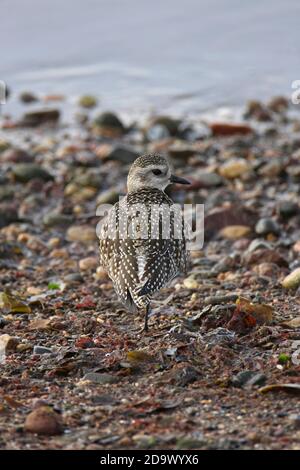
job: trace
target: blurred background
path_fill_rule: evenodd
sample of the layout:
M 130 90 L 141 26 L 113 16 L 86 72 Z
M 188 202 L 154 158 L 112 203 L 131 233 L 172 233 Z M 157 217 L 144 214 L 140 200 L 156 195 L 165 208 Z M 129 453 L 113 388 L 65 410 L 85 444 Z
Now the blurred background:
M 1 0 L 1 74 L 0 79 L 5 81 L 16 93 L 27 90 L 39 93 L 63 93 L 72 100 L 85 93 L 98 95 L 104 108 L 137 114 L 151 110 L 182 114 L 205 111 L 222 106 L 237 106 L 252 98 L 265 99 L 278 94 L 291 95 L 291 81 L 299 79 L 300 55 L 299 27 L 300 5 L 298 0 L 253 0 L 247 3 L 236 0 L 168 0 L 147 2 L 138 0 L 22 0 Z M 12 99 L 6 109 L 9 113 L 17 104 L 17 100 Z

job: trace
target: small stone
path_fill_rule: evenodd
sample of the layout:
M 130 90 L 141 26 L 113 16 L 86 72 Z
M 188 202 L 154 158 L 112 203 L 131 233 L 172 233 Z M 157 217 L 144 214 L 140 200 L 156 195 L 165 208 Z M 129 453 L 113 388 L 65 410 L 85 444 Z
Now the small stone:
M 79 261 L 79 267 L 81 271 L 94 270 L 96 269 L 99 263 L 99 261 L 97 257 L 86 257 L 88 258 L 84 258 Z
M 0 229 L 13 223 L 19 221 L 19 217 L 18 212 L 14 204 L 9 202 L 2 202 L 0 205 Z
M 10 148 L 8 149 L 2 153 L 0 158 L 1 162 L 14 163 L 31 163 L 34 161 L 34 157 L 25 151 L 21 149 L 17 148 Z
M 249 126 L 245 124 L 234 124 L 218 122 L 216 123 L 211 123 L 210 126 L 213 136 L 218 137 L 226 137 L 236 135 L 249 135 L 254 133 L 253 129 Z
M 72 200 L 77 203 L 80 203 L 85 201 L 90 200 L 94 198 L 97 192 L 96 188 L 90 187 L 85 187 L 83 188 L 77 189 L 77 190 L 72 196 Z
M 300 253 L 300 240 L 298 240 L 293 246 L 293 251 L 296 253 Z
M 224 177 L 230 179 L 232 179 L 243 176 L 251 170 L 251 166 L 250 165 L 246 160 L 239 158 L 233 158 L 235 159 L 231 159 L 223 164 L 219 169 L 219 173 Z
M 244 117 L 247 119 L 251 118 L 261 122 L 267 122 L 272 121 L 272 117 L 270 112 L 263 104 L 258 101 L 253 100 L 248 102 L 246 111 L 245 112 Z
M 300 283 L 300 268 L 298 268 L 293 271 L 287 276 L 286 276 L 282 282 L 282 286 L 287 289 L 295 289 L 299 287 Z
M 102 192 L 101 192 L 97 198 L 96 205 L 97 203 L 97 206 L 101 204 L 114 204 L 119 201 L 120 194 L 114 190 L 110 189 L 107 190 Z
M 86 244 L 90 244 L 90 243 L 95 241 L 96 239 L 96 232 L 95 228 L 92 227 L 87 225 L 74 225 L 70 227 L 69 227 L 67 231 L 66 236 L 67 240 L 73 242 L 80 242 Z
M 81 97 L 80 98 L 78 103 L 80 107 L 87 108 L 92 108 L 96 106 L 97 106 L 98 103 L 97 98 L 91 95 L 85 95 Z
M 226 345 L 233 344 L 235 340 L 235 332 L 229 330 L 225 328 L 219 327 L 214 330 L 210 332 L 205 335 L 205 339 L 206 343 L 210 346 L 222 345 Z
M 180 141 L 173 142 L 175 143 L 170 146 L 168 146 L 168 152 L 171 158 L 183 160 L 185 160 L 194 155 L 195 151 L 194 147 L 188 144 L 184 141 Z
M 116 114 L 109 112 L 102 112 L 94 121 L 93 126 L 96 133 L 109 138 L 114 138 L 122 136 L 126 130 L 123 124 Z
M 72 182 L 84 187 L 92 187 L 97 189 L 101 188 L 101 187 L 103 183 L 103 176 L 93 169 L 89 169 L 84 169 L 84 172 L 77 175 L 75 177 Z
M 78 190 L 78 185 L 72 182 L 72 183 L 67 184 L 64 189 L 64 195 L 68 197 L 74 195 Z
M 13 199 L 15 194 L 14 188 L 8 185 L 2 185 L 4 186 L 0 186 L 0 201 L 9 200 Z
M 63 433 L 63 426 L 61 416 L 57 413 L 49 406 L 40 406 L 32 411 L 26 418 L 24 427 L 27 432 L 35 433 L 41 435 L 46 435 L 50 436 L 54 435 L 58 435 Z
M 294 429 L 299 430 L 300 430 L 300 414 L 292 413 L 288 418 Z
M 177 386 L 184 387 L 191 383 L 195 382 L 195 381 L 199 380 L 200 376 L 200 374 L 197 369 L 191 366 L 184 366 L 179 369 L 175 369 L 174 372 L 174 381 Z
M 215 187 L 222 185 L 224 182 L 222 178 L 218 173 L 212 172 L 203 172 L 198 175 L 197 176 L 197 183 L 202 187 L 208 188 Z
M 243 256 L 243 263 L 249 266 L 253 265 L 258 264 L 263 260 L 268 263 L 273 263 L 281 267 L 287 267 L 288 263 L 287 259 L 276 250 L 270 249 L 258 249 L 252 253 L 247 250 Z
M 247 371 L 242 371 L 232 378 L 232 384 L 236 387 L 243 388 L 244 386 L 251 387 L 257 385 L 261 386 L 265 384 L 267 379 L 265 374 L 256 371 L 246 370 Z
M 260 276 L 264 276 L 272 278 L 277 278 L 279 273 L 279 268 L 276 264 L 272 263 L 263 262 L 256 266 L 255 266 L 253 270 L 259 274 Z
M 286 111 L 289 107 L 289 101 L 286 97 L 280 96 L 278 96 L 271 99 L 268 104 L 268 108 L 272 111 L 276 113 L 282 113 Z
M 286 171 L 289 175 L 292 181 L 292 182 L 299 183 L 300 179 L 300 165 L 291 165 L 287 167 Z
M 79 273 L 72 273 L 68 275 L 63 279 L 69 284 L 74 283 L 80 283 L 84 281 L 84 280 L 81 274 Z
M 276 221 L 270 218 L 261 218 L 257 223 L 255 227 L 255 230 L 258 235 L 267 235 L 271 233 L 272 234 L 277 235 L 280 233 L 280 229 Z
M 39 165 L 31 163 L 18 163 L 12 168 L 12 172 L 14 176 L 17 181 L 25 183 L 33 179 L 40 179 L 44 181 L 49 181 L 54 179 L 52 175 L 49 172 Z
M 6 353 L 13 352 L 16 350 L 18 343 L 19 345 L 19 341 L 17 338 L 13 337 L 8 334 L 2 334 L 4 335 L 0 335 L 0 354 L 2 353 Z
M 191 276 L 185 279 L 184 278 L 183 285 L 188 289 L 195 289 L 199 288 L 199 285 L 197 281 Z
M 47 102 L 46 103 L 50 102 L 59 101 L 63 101 L 65 100 L 65 96 L 61 94 L 48 94 L 44 96 L 43 97 L 43 101 Z
M 231 226 L 228 226 L 223 228 L 219 233 L 221 237 L 231 240 L 234 240 L 245 237 L 251 233 L 251 228 L 247 226 L 239 225 L 235 225 Z
M 100 384 L 104 385 L 105 384 L 111 384 L 119 382 L 120 378 L 107 373 L 103 373 L 89 372 L 83 377 L 83 381 L 89 381 L 96 384 Z
M 33 353 L 34 354 L 38 355 L 47 354 L 51 354 L 53 352 L 52 349 L 45 347 L 37 345 L 38 346 L 34 346 Z
M 227 226 L 239 225 L 243 225 L 248 226 L 252 228 L 255 224 L 257 219 L 256 214 L 247 208 L 237 205 L 232 205 L 231 207 L 214 210 L 210 212 L 205 216 L 205 220 L 204 224 L 205 228 L 205 237 L 208 241 L 215 233 L 220 231 L 223 228 Z
M 50 227 L 60 226 L 63 227 L 70 225 L 74 219 L 70 216 L 65 214 L 61 214 L 56 212 L 50 212 L 43 217 L 43 222 L 45 226 Z
M 258 170 L 258 174 L 262 176 L 269 177 L 274 177 L 278 176 L 283 172 L 284 168 L 284 162 L 278 158 L 267 163 Z
M 38 100 L 37 96 L 35 95 L 31 92 L 23 91 L 19 96 L 20 101 L 25 104 L 34 103 L 32 102 L 37 102 Z
M 300 132 L 300 120 L 294 120 L 293 125 L 293 132 L 298 133 Z
M 19 124 L 22 127 L 36 127 L 43 124 L 56 124 L 60 117 L 60 113 L 59 111 L 55 109 L 51 110 L 50 109 L 46 109 L 44 110 L 34 111 L 26 113 L 22 118 Z
M 299 214 L 299 207 L 298 203 L 291 201 L 282 201 L 279 205 L 278 207 L 278 211 L 279 213 L 282 217 L 287 219 L 298 214 Z
M 55 249 L 54 249 L 49 253 L 49 257 L 52 258 L 58 258 L 67 259 L 69 256 L 69 254 L 67 250 L 63 248 L 57 248 Z
M 138 156 L 138 154 L 135 150 L 135 149 L 129 146 L 125 145 L 117 145 L 113 146 L 106 146 L 103 150 L 101 157 L 104 160 L 109 160 L 118 161 L 123 163 L 128 164 L 132 163 Z
M 4 325 L 5 327 L 8 323 L 8 321 L 0 315 L 0 329 L 4 328 Z
M 95 275 L 94 273 L 94 278 L 97 280 L 103 281 L 107 281 L 108 277 L 106 270 L 104 270 L 100 265 L 97 269 Z
M 61 240 L 60 242 L 60 238 L 56 237 L 53 237 L 49 239 L 47 244 L 49 248 L 55 248 L 60 245 Z
M 181 121 L 167 116 L 158 116 L 151 119 L 146 128 L 145 133 L 147 139 L 151 141 L 165 139 L 173 136 L 179 135 L 179 132 Z
M 18 353 L 19 351 L 20 353 L 25 352 L 31 350 L 32 350 L 33 347 L 31 343 L 22 343 L 18 344 L 18 345 L 16 349 Z
M 0 139 L 0 153 L 4 152 L 5 150 L 9 149 L 11 144 L 8 142 L 2 139 Z

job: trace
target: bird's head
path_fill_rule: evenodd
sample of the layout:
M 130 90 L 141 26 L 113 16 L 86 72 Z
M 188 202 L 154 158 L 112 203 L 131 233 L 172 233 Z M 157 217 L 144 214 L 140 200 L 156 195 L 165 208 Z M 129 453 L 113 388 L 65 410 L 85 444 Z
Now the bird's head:
M 173 175 L 168 161 L 164 156 L 155 154 L 147 154 L 137 158 L 132 165 L 129 172 L 127 182 L 128 192 L 136 191 L 136 190 L 144 188 L 154 188 L 163 191 L 165 190 L 167 186 L 173 183 L 182 184 L 190 184 L 190 182 L 184 178 Z

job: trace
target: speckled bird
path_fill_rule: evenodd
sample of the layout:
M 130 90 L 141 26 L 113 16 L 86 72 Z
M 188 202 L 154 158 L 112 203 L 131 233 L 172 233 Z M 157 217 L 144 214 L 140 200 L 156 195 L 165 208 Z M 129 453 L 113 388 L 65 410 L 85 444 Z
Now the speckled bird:
M 173 175 L 168 161 L 163 155 L 149 154 L 138 157 L 130 168 L 127 181 L 127 195 L 113 206 L 108 213 L 102 224 L 99 236 L 100 240 L 100 263 L 106 269 L 121 302 L 132 312 L 144 311 L 145 317 L 144 330 L 148 331 L 148 320 L 151 296 L 165 286 L 177 275 L 181 272 L 186 272 L 187 255 L 185 230 L 181 213 L 171 212 L 168 238 L 162 235 L 165 219 L 163 210 L 175 207 L 171 198 L 164 191 L 171 183 L 190 184 L 186 179 Z M 160 220 L 155 225 L 154 220 Z M 180 232 L 182 236 L 175 235 Z

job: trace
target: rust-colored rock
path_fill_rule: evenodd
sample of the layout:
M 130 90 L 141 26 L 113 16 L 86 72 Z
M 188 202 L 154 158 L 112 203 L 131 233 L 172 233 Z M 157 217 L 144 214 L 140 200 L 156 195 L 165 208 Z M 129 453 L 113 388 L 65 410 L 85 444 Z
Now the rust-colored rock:
M 245 124 L 232 124 L 226 123 L 216 122 L 209 125 L 212 132 L 213 136 L 218 137 L 224 137 L 236 135 L 249 135 L 254 133 L 254 130 L 249 126 Z
M 63 433 L 63 427 L 62 420 L 59 414 L 54 411 L 51 407 L 47 406 L 40 406 L 32 411 L 26 418 L 24 427 L 27 432 L 35 433 L 41 435 L 47 435 L 49 436 L 61 434 Z

